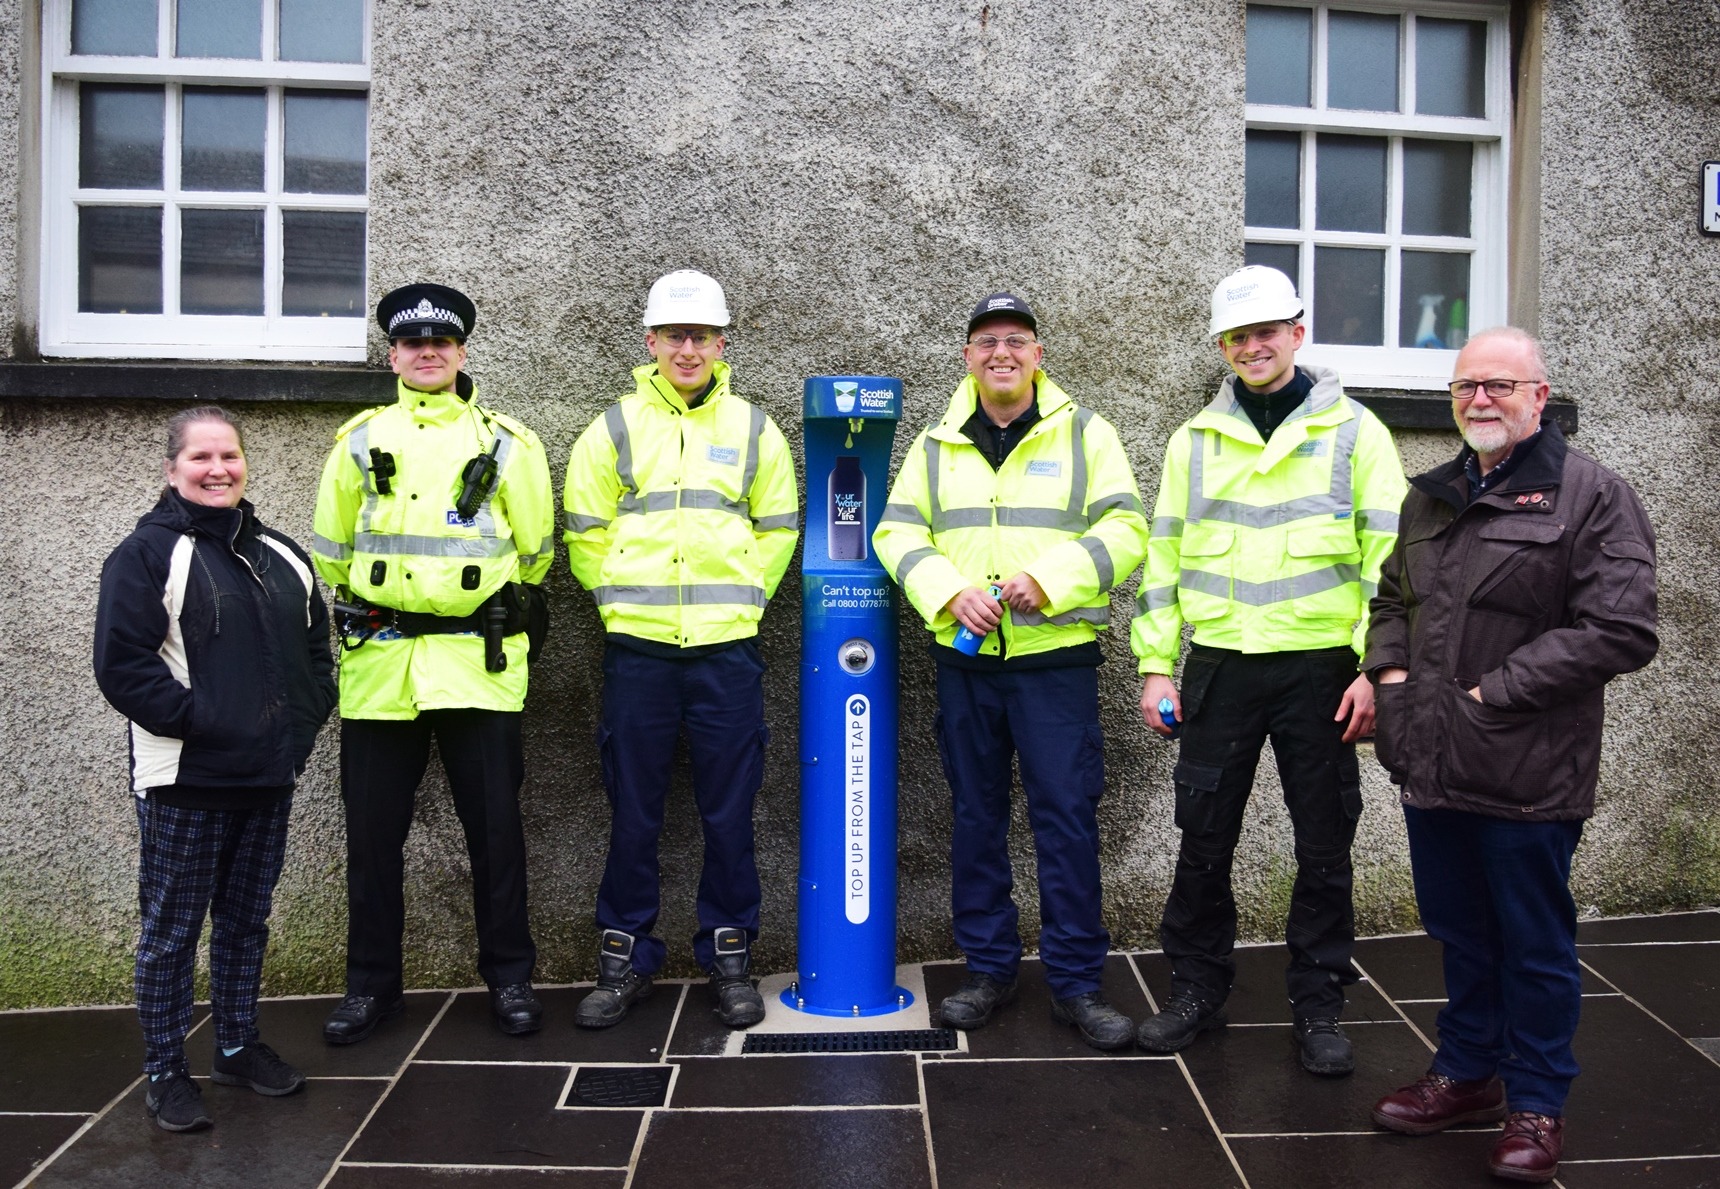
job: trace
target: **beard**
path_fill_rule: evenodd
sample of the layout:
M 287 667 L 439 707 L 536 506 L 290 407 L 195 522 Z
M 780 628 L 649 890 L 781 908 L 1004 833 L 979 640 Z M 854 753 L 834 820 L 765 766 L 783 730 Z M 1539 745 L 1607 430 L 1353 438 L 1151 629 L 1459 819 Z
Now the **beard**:
M 1478 454 L 1491 455 L 1502 453 L 1527 436 L 1532 428 L 1529 414 L 1515 415 L 1500 411 L 1495 419 L 1473 420 L 1459 415 L 1455 418 L 1463 440 Z

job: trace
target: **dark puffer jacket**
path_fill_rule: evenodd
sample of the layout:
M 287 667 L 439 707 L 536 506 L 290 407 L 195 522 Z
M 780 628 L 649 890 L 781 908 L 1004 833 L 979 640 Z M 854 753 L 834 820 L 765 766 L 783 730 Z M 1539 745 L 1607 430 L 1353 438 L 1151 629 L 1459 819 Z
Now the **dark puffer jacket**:
M 1402 789 L 1404 803 L 1523 820 L 1580 820 L 1593 814 L 1607 680 L 1646 665 L 1657 651 L 1654 534 L 1642 505 L 1625 481 L 1568 445 L 1556 425 L 1547 423 L 1537 447 L 1504 482 L 1470 502 L 1461 458 L 1414 479 L 1402 510 L 1397 545 L 1384 566 L 1372 610 L 1364 668 L 1407 667 L 1407 682 L 1377 686 L 1376 755 Z M 1479 686 L 1480 703 L 1467 692 Z
M 94 641 L 94 670 L 106 700 L 131 721 L 133 791 L 161 789 L 164 802 L 202 807 L 240 806 L 291 790 L 336 699 L 326 606 L 315 585 L 308 557 L 291 540 L 259 523 L 248 501 L 230 509 L 195 505 L 169 490 L 107 559 L 103 567 Z M 226 790 L 217 799 L 189 790 Z

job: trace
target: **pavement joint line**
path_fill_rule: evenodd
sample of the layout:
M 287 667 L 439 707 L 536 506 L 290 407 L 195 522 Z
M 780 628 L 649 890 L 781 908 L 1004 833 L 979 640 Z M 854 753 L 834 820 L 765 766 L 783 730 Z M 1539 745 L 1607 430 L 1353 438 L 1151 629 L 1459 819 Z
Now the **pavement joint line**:
M 1212 1133 L 1241 1183 L 1242 1189 L 1251 1189 L 1250 1183 L 1225 1134 L 1218 1124 L 1205 1098 L 1180 1052 L 1169 1054 L 1181 1073 Z
M 95 1112 L 81 1111 L 0 1111 L 0 1117 L 57 1117 L 80 1118 L 92 1117 Z
M 1241 1022 L 1231 1021 L 1227 1026 L 1234 1029 L 1261 1028 L 1294 1028 L 1294 1021 Z M 1401 1026 L 1402 1020 L 1376 1020 L 1350 1019 L 1340 1017 L 1339 1022 L 1343 1027 L 1362 1026 Z
M 1388 1137 L 1397 1133 L 1384 1129 L 1359 1130 L 1287 1132 L 1226 1133 L 1226 1139 L 1321 1138 L 1348 1137 Z M 1444 1134 L 1473 1133 L 1482 1133 L 1502 1130 L 1497 1126 L 1487 1127 L 1452 1127 L 1444 1129 Z
M 398 1084 L 399 1080 L 412 1063 L 437 1026 L 450 1010 L 456 998 L 456 994 L 448 993 L 433 1018 L 423 1029 L 411 1049 L 402 1060 L 382 1091 L 331 1163 L 328 1170 L 317 1184 L 317 1189 L 325 1189 L 341 1167 L 346 1156 Z
M 1618 1164 L 1632 1164 L 1646 1162 L 1711 1160 L 1720 1160 L 1720 1153 L 1698 1153 L 1657 1156 L 1642 1156 L 1607 1158 L 1562 1159 L 1560 1164 L 1589 1165 Z
M 467 1171 L 480 1172 L 503 1171 L 538 1172 L 607 1171 L 622 1171 L 625 1166 L 490 1164 L 462 1163 L 347 1161 L 341 1166 L 349 1168 L 384 1169 L 429 1169 L 447 1171 Z
M 1588 970 L 1617 992 L 1619 996 L 1642 1012 L 1685 1045 L 1709 1061 L 1720 1066 L 1720 1060 L 1693 1042 L 1691 1038 L 1686 1037 L 1643 1003 L 1596 970 L 1585 961 L 1580 959 L 1581 967 Z
M 1625 948 L 1639 948 L 1705 946 L 1720 945 L 1720 939 L 1691 938 L 1691 939 L 1624 942 L 1578 942 L 1578 949 Z
M 1352 963 L 1388 1004 L 1412 1030 L 1430 1052 L 1437 1052 L 1437 1047 L 1412 1019 L 1405 1013 L 1397 1000 L 1357 962 L 1352 959 Z
M 917 1091 L 930 1180 L 930 1189 L 938 1189 L 939 1185 L 937 1166 L 929 1113 L 929 1101 L 925 1081 L 925 1058 L 923 1053 L 915 1053 L 914 1058 Z
M 1143 1052 L 1125 1053 L 1105 1053 L 1095 1050 L 1092 1055 L 1029 1057 L 972 1057 L 959 1060 L 945 1059 L 939 1063 L 956 1069 L 981 1064 L 1066 1063 L 1082 1063 L 1130 1061 L 1165 1061 L 1176 1054 L 1151 1054 Z
M 769 1113 L 897 1112 L 920 1111 L 921 1107 L 914 1103 L 892 1104 L 792 1104 L 757 1106 L 675 1106 L 618 1108 L 604 1107 L 562 1108 L 571 1109 L 614 1111 L 627 1109 L 665 1111 L 672 1110 L 677 1114 L 706 1113 L 718 1114 Z
M 668 1061 L 670 1044 L 676 1034 L 681 1016 L 689 995 L 688 985 L 684 984 L 678 996 L 668 1029 L 664 1037 L 657 1061 L 660 1064 Z
M 656 1115 L 661 1108 L 653 1106 L 644 1108 L 638 1125 L 634 1144 L 625 1167 L 626 1173 L 623 1184 L 623 1189 L 631 1189 L 647 1135 Z

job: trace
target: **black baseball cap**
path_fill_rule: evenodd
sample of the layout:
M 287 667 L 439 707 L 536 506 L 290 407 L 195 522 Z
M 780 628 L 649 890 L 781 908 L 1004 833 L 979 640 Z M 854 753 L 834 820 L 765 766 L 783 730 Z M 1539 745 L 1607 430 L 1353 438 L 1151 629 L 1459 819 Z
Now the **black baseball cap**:
M 1037 334 L 1037 322 L 1032 310 L 1025 300 L 1009 292 L 996 292 L 982 299 L 974 308 L 968 321 L 967 334 L 971 336 L 978 325 L 989 317 L 1001 314 L 1013 315 L 1028 325 Z
M 465 295 L 450 287 L 429 283 L 419 283 L 396 288 L 379 301 L 376 311 L 377 321 L 389 339 L 451 337 L 463 343 L 474 327 L 477 315 L 474 304 Z

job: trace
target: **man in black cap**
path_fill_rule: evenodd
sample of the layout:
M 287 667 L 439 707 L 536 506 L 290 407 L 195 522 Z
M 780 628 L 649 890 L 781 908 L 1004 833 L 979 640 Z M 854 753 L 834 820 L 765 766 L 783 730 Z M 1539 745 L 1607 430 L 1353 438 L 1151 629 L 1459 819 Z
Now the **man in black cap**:
M 968 371 L 940 421 L 920 434 L 904 459 L 873 540 L 879 556 L 933 633 L 939 707 L 935 730 L 952 794 L 952 914 L 956 940 L 967 959 L 968 980 L 939 1007 L 946 1026 L 977 1029 L 1016 994 L 1021 948 L 1008 847 L 1013 758 L 1018 761 L 1037 854 L 1042 928 L 1039 941 L 1054 1021 L 1073 1025 L 1094 1048 L 1115 1049 L 1133 1044 L 1133 1024 L 1104 1000 L 1100 987 L 1110 937 L 1102 924 L 1097 809 L 1104 782 L 1096 668 L 1103 660 L 1097 634 L 1107 626 L 1111 591 L 1143 558 L 1149 528 L 1126 453 L 1109 422 L 1079 405 L 1044 374 L 1036 318 L 1026 302 L 1009 292 L 983 298 L 970 315 L 964 358 Z
M 402 1009 L 403 855 L 416 793 L 435 736 L 471 858 L 479 972 L 489 986 L 496 1025 L 510 1035 L 539 1029 L 542 1010 L 530 984 L 536 953 L 527 921 L 525 847 L 517 798 L 524 777 L 520 724 L 532 641 L 525 631 L 553 554 L 554 508 L 546 456 L 537 436 L 519 422 L 475 403 L 475 387 L 462 369 L 476 310 L 465 296 L 443 285 L 419 284 L 396 289 L 380 300 L 376 317 L 390 340 L 389 361 L 398 378 L 396 403 L 363 412 L 341 428 L 323 471 L 315 514 L 314 561 L 347 610 L 338 620 L 344 642 L 340 667 L 342 791 L 346 809 L 349 913 L 346 997 L 325 1022 L 324 1038 L 335 1045 L 357 1042 Z

